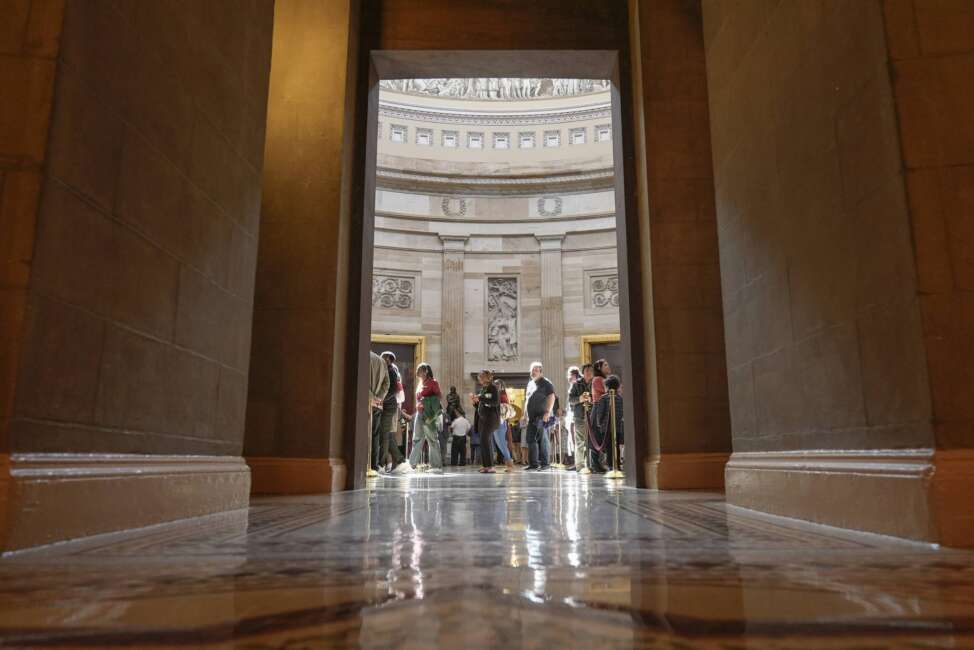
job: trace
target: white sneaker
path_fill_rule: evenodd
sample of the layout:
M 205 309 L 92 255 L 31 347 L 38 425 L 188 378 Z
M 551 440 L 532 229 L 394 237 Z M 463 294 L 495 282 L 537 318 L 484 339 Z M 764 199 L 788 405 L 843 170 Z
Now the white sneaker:
M 591 470 L 589 468 L 585 467 L 578 471 L 579 474 L 583 475 L 587 475 L 591 474 Z
M 412 473 L 413 469 L 408 462 L 404 461 L 395 467 L 390 473 L 394 475 L 403 475 Z
M 428 470 L 428 473 L 432 474 L 436 474 L 440 475 L 444 473 L 443 472 L 442 468 L 438 468 L 434 467 Z

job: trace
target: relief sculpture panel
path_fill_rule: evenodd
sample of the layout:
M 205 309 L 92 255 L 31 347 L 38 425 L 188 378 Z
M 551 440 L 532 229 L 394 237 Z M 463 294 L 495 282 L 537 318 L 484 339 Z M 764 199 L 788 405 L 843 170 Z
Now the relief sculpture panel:
M 492 277 L 487 279 L 487 360 L 493 362 L 518 361 L 518 279 L 510 277 Z
M 593 309 L 618 309 L 619 305 L 619 283 L 617 274 L 609 275 L 594 275 L 590 276 L 590 284 L 589 293 L 591 302 L 589 306 Z
M 377 274 L 373 277 L 373 290 L 372 305 L 381 309 L 409 311 L 413 309 L 415 304 L 415 278 L 410 276 L 381 275 Z

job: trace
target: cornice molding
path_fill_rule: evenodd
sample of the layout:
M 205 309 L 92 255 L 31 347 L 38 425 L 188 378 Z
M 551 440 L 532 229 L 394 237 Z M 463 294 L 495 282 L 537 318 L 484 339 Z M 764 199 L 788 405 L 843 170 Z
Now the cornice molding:
M 440 110 L 414 107 L 386 102 L 380 102 L 378 112 L 380 119 L 384 122 L 395 119 L 443 124 L 452 124 L 478 126 L 511 126 L 557 124 L 595 120 L 611 120 L 611 103 L 606 103 L 569 109 L 557 109 L 526 111 L 522 112 L 506 111 L 502 113 L 494 113 L 452 110 Z

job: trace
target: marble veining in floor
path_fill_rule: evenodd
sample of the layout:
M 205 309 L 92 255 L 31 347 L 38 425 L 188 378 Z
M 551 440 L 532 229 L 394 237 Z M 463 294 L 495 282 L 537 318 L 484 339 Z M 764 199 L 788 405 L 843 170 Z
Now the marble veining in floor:
M 637 491 L 569 473 L 483 475 L 469 471 L 376 480 L 371 489 L 326 496 L 259 498 L 245 511 L 50 547 L 0 559 L 0 648 L 162 648 L 197 647 L 267 649 L 356 648 L 697 648 L 974 648 L 974 554 L 814 526 L 727 507 L 720 494 Z

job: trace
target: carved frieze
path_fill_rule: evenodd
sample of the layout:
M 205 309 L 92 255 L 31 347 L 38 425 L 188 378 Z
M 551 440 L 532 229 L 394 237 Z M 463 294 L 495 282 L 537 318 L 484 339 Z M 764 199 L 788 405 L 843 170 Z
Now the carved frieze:
M 518 279 L 513 277 L 488 277 L 487 283 L 487 359 L 491 362 L 509 362 L 518 360 Z
M 608 80 L 533 78 L 431 78 L 429 79 L 401 79 L 380 81 L 380 88 L 405 93 L 432 96 L 482 100 L 487 99 L 504 100 L 546 97 L 574 96 L 607 91 L 610 85 Z
M 590 307 L 597 310 L 610 309 L 618 309 L 619 305 L 619 287 L 618 274 L 614 272 L 610 274 L 589 275 L 589 279 L 590 285 L 589 289 L 590 303 Z
M 404 275 L 376 274 L 373 277 L 373 290 L 372 303 L 373 307 L 387 310 L 410 311 L 415 308 L 416 286 L 416 280 L 414 276 Z

